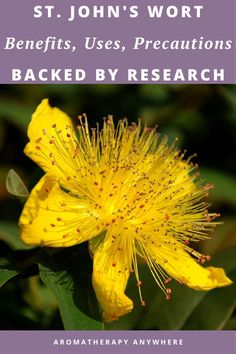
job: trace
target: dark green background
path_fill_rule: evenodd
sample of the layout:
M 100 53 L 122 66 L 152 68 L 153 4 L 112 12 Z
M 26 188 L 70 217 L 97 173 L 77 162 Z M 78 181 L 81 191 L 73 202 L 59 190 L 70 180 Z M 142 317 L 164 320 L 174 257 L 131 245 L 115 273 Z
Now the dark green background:
M 187 149 L 187 157 L 197 152 L 197 157 L 193 161 L 198 162 L 201 175 L 206 181 L 215 184 L 215 188 L 211 193 L 212 211 L 221 212 L 223 224 L 217 228 L 214 239 L 198 245 L 200 250 L 213 256 L 213 263 L 226 269 L 229 275 L 236 280 L 236 222 L 235 218 L 236 204 L 236 85 L 80 85 L 1 85 L 0 90 L 0 255 L 9 259 L 14 255 L 20 263 L 27 253 L 27 260 L 34 252 L 22 246 L 18 238 L 17 220 L 22 209 L 22 202 L 7 193 L 5 186 L 5 180 L 8 170 L 12 168 L 19 174 L 29 189 L 35 184 L 40 175 L 39 168 L 22 153 L 27 140 L 26 131 L 31 115 L 42 99 L 48 97 L 52 105 L 56 105 L 75 119 L 78 114 L 86 112 L 91 126 L 109 114 L 114 116 L 115 121 L 126 116 L 131 123 L 139 118 L 150 126 L 157 125 L 160 132 L 168 135 L 170 143 L 175 137 L 179 137 L 178 144 L 181 149 Z M 144 297 L 147 305 L 144 309 L 139 304 L 135 279 L 131 279 L 127 291 L 135 300 L 135 309 L 131 314 L 108 326 L 113 329 L 236 329 L 236 285 L 206 293 L 196 292 L 176 284 L 173 285 L 173 295 L 171 301 L 166 301 L 144 266 L 141 267 Z M 57 302 L 51 291 L 42 284 L 37 275 L 37 266 L 31 266 L 25 274 L 11 279 L 0 289 L 0 329 L 61 329 L 62 325 L 57 307 Z

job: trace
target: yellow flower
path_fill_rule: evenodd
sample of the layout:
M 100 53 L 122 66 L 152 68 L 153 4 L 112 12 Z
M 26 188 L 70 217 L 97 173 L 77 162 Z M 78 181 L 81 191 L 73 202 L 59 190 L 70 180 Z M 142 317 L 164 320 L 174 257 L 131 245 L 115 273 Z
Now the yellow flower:
M 131 311 L 134 303 L 125 295 L 126 285 L 131 272 L 135 272 L 142 305 L 141 282 L 139 278 L 137 256 L 145 260 L 154 278 L 169 299 L 171 290 L 166 286 L 172 277 L 196 290 L 208 290 L 218 287 L 230 285 L 231 281 L 225 274 L 223 269 L 211 267 L 205 268 L 200 265 L 210 256 L 204 256 L 191 248 L 190 241 L 198 241 L 208 238 L 209 231 L 215 227 L 216 223 L 212 221 L 218 214 L 209 214 L 207 210 L 208 204 L 203 201 L 210 186 L 202 183 L 194 172 L 195 166 L 180 153 L 174 145 L 168 146 L 166 139 L 159 136 L 154 129 L 143 128 L 139 125 L 133 124 L 129 126 L 127 120 L 121 120 L 115 130 L 112 118 L 108 117 L 104 122 L 102 130 L 98 128 L 89 130 L 86 116 L 79 117 L 80 123 L 75 131 L 69 117 L 59 109 L 50 107 L 46 99 L 41 103 L 32 117 L 28 130 L 29 142 L 23 151 L 44 170 L 45 174 L 32 191 L 25 205 L 19 221 L 22 239 L 26 244 L 53 247 L 68 247 L 90 240 L 90 246 L 94 255 L 92 280 L 96 295 L 102 307 L 104 320 L 111 321 Z

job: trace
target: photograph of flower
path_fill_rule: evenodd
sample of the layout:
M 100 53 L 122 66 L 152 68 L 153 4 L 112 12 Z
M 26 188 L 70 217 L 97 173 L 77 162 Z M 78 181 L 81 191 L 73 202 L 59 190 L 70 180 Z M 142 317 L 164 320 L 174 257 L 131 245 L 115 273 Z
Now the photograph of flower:
M 0 194 L 1 213 L 0 224 L 1 260 L 0 267 L 1 329 L 117 329 L 196 330 L 236 328 L 236 243 L 235 234 L 236 184 L 234 156 L 236 149 L 236 86 L 212 85 L 40 85 L 7 85 L 1 87 L 0 102 L 1 165 Z

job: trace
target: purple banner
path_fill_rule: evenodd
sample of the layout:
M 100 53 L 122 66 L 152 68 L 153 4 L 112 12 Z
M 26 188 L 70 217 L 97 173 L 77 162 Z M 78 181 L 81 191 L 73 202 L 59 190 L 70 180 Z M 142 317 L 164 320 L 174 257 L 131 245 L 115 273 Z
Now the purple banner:
M 70 353 L 97 354 L 101 353 L 104 354 L 108 353 L 121 354 L 142 354 L 146 353 L 171 354 L 197 354 L 201 353 L 204 354 L 209 353 L 220 354 L 224 353 L 231 354 L 236 354 L 236 349 L 235 342 L 236 336 L 235 332 L 225 331 L 110 331 L 106 332 L 90 331 L 2 331 L 0 334 L 1 346 L 3 354 L 13 354 L 17 353 L 32 354 L 58 354 Z
M 236 0 L 221 1 L 209 0 L 169 0 L 161 1 L 151 0 L 147 2 L 142 0 L 98 1 L 93 0 L 81 2 L 72 1 L 46 0 L 37 1 L 33 0 L 2 0 L 0 7 L 0 55 L 1 59 L 0 74 L 0 83 L 162 83 L 236 83 L 236 51 L 235 47 L 236 27 Z

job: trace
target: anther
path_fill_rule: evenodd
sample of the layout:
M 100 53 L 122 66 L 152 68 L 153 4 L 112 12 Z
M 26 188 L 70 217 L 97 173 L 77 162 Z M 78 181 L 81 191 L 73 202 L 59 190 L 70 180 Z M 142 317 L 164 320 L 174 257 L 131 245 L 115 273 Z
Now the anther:
M 216 218 L 220 217 L 222 215 L 220 213 L 216 213 L 212 215 L 211 218 L 213 220 Z
M 112 116 L 108 116 L 108 118 L 106 120 L 106 124 L 111 125 L 112 123 Z
M 56 128 L 56 124 L 55 122 L 52 126 L 52 128 Z
M 171 282 L 172 278 L 170 277 L 164 280 L 164 284 L 167 284 Z
M 205 263 L 206 259 L 204 255 L 203 254 L 200 258 L 200 263 L 203 264 Z
M 215 187 L 214 186 L 214 185 L 210 183 L 208 183 L 208 184 L 204 186 L 204 190 L 207 191 Z
M 142 284 L 143 283 L 139 280 L 137 283 L 137 287 L 140 287 Z
M 117 320 L 118 318 L 118 316 L 114 314 L 110 317 L 114 320 Z

